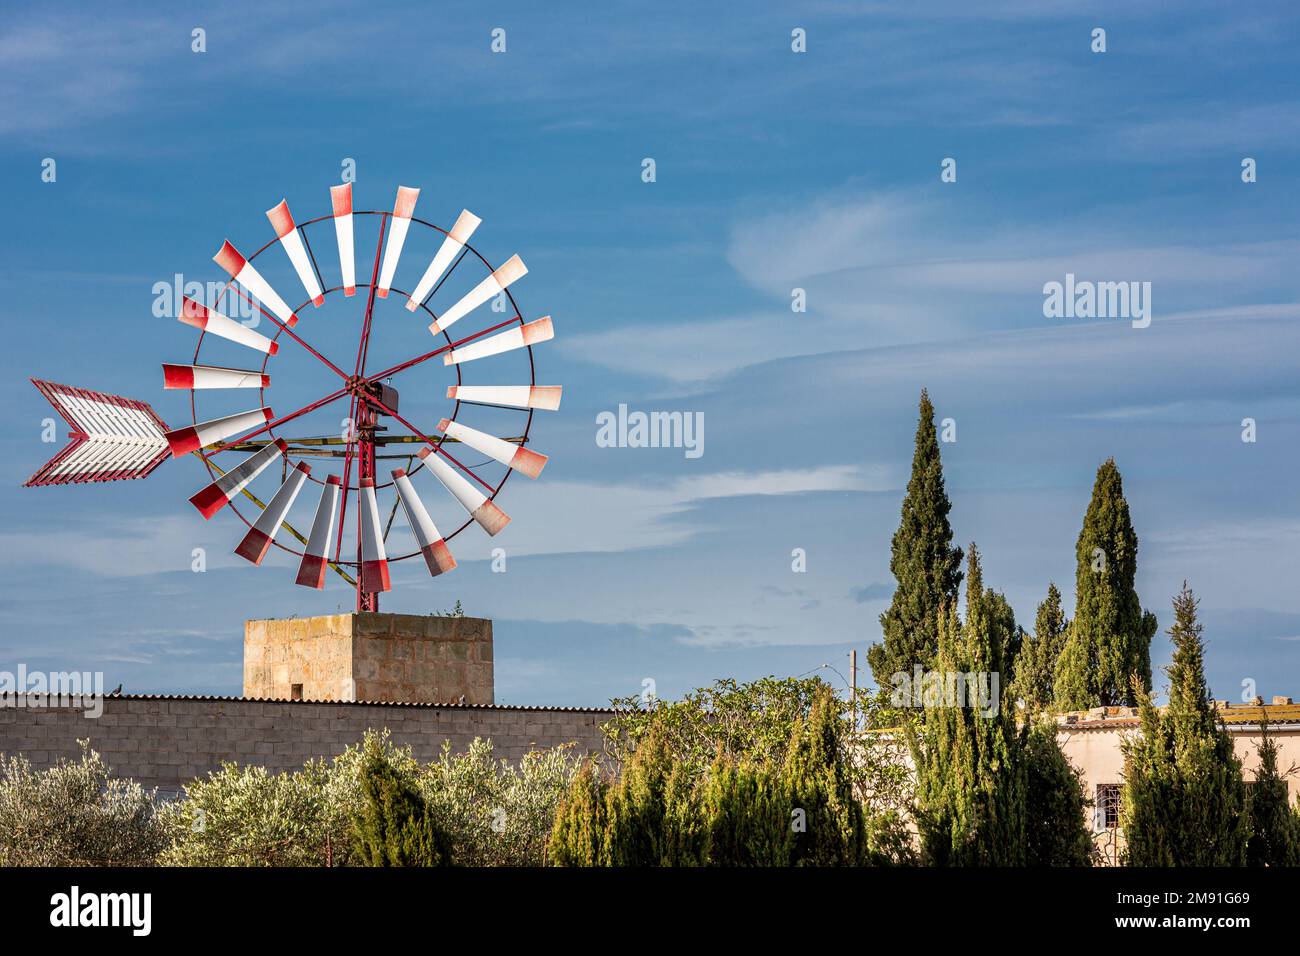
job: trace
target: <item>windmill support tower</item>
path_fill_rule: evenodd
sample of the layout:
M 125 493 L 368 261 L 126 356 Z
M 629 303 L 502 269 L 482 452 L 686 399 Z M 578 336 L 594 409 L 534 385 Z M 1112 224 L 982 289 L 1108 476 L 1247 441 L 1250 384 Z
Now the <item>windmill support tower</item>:
M 190 363 L 163 363 L 164 389 L 189 393 L 190 423 L 171 427 L 145 402 L 34 379 L 34 383 L 70 426 L 70 443 L 25 483 L 40 486 L 136 479 L 148 476 L 168 458 L 195 458 L 211 479 L 189 499 L 206 521 L 227 510 L 248 526 L 234 553 L 256 566 L 279 550 L 299 557 L 295 584 L 322 591 L 329 569 L 354 589 L 356 614 L 247 624 L 245 674 L 245 692 L 259 696 L 326 695 L 319 699 L 435 700 L 434 694 L 491 703 L 491 623 L 475 619 L 378 614 L 380 594 L 392 588 L 392 564 L 419 556 L 432 577 L 456 568 L 450 542 L 472 524 L 494 537 L 511 522 L 496 500 L 513 472 L 537 479 L 548 457 L 528 447 L 535 412 L 558 410 L 562 388 L 537 383 L 533 348 L 554 337 L 551 317 L 525 320 L 510 288 L 529 271 L 517 255 L 495 268 L 468 242 L 482 221 L 465 209 L 447 230 L 415 216 L 420 190 L 399 186 L 392 210 L 353 210 L 351 182 L 330 188 L 330 213 L 298 224 L 284 200 L 266 213 L 275 236 L 247 257 L 226 239 L 213 259 L 230 278 L 211 303 L 182 296 L 178 321 L 199 333 Z M 272 359 L 290 351 L 336 375 L 332 390 L 288 414 L 276 414 L 268 403 Z M 445 387 L 451 409 L 435 424 L 417 425 L 403 415 L 392 379 L 438 358 L 452 382 Z M 332 358 L 311 343 L 317 325 L 303 320 L 334 296 L 336 302 L 354 297 L 364 289 L 355 359 Z M 337 403 L 349 404 L 346 433 L 284 437 L 279 431 Z M 368 366 L 373 334 L 382 326 L 382 334 L 425 344 L 414 356 L 377 371 Z M 442 670 L 394 672 L 376 678 L 376 647 L 390 652 L 384 640 L 394 640 L 399 659 L 409 652 L 431 663 L 452 646 Z M 469 385 L 462 370 L 498 356 L 515 361 L 515 385 Z M 369 282 L 357 282 L 356 231 L 363 220 L 379 225 Z M 424 246 L 433 254 L 409 294 L 401 289 L 403 250 Z M 293 308 L 268 278 L 286 266 L 307 298 Z M 456 298 L 438 298 L 456 270 L 486 273 Z M 475 323 L 470 316 L 491 300 L 504 305 L 508 318 Z M 331 261 L 312 244 L 336 244 L 339 282 L 332 283 L 321 269 Z M 392 536 L 399 509 L 416 546 L 403 551 Z M 462 422 L 465 411 L 498 416 L 489 432 Z M 498 438 L 500 414 L 522 415 L 517 434 Z M 313 509 L 304 535 L 291 521 L 297 503 Z M 199 403 L 229 396 L 218 414 L 199 414 Z M 385 300 L 395 303 L 380 324 L 374 316 Z M 261 257 L 271 246 L 281 247 L 285 258 Z M 237 321 L 235 308 L 250 310 L 253 322 Z M 441 492 L 432 510 L 420 493 Z M 397 458 L 406 465 L 392 470 L 380 460 Z M 278 471 L 278 488 L 260 489 Z M 444 536 L 433 514 L 447 526 L 461 522 Z M 257 405 L 239 399 L 256 389 Z

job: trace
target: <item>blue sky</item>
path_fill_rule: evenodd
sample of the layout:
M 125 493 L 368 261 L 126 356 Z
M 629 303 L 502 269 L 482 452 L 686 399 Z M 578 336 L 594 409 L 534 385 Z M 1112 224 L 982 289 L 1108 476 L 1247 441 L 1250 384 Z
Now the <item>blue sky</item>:
M 54 449 L 39 440 L 47 408 L 28 375 L 147 399 L 170 424 L 188 421 L 187 402 L 161 389 L 160 361 L 189 361 L 194 336 L 152 311 L 156 281 L 219 279 L 210 258 L 225 237 L 247 252 L 273 237 L 262 212 L 286 197 L 300 221 L 324 214 L 345 157 L 357 162 L 356 207 L 389 209 L 398 184 L 422 188 L 417 214 L 448 227 L 462 207 L 484 218 L 473 243 L 494 263 L 518 251 L 531 271 L 514 289 L 526 319 L 554 315 L 558 338 L 536 350 L 540 381 L 565 385 L 562 411 L 536 415 L 533 446 L 552 458 L 538 482 L 512 477 L 499 500 L 515 521 L 492 542 L 472 527 L 451 542 L 462 566 L 434 581 L 414 561 L 398 564 L 384 610 L 426 612 L 454 604 L 495 620 L 499 701 L 589 705 L 639 691 L 647 677 L 668 697 L 723 675 L 802 674 L 868 648 L 891 590 L 888 562 L 922 385 L 958 432 L 943 451 L 957 539 L 980 544 L 988 584 L 1005 591 L 1024 625 L 1054 579 L 1072 605 L 1074 544 L 1098 463 L 1116 456 L 1140 539 L 1138 591 L 1162 621 L 1152 659 L 1167 661 L 1169 601 L 1185 577 L 1202 598 L 1212 690 L 1235 701 L 1248 678 L 1262 694 L 1300 694 L 1300 559 L 1297 164 L 1300 124 L 1297 16 L 1283 4 L 1074 4 L 1004 0 L 969 16 L 966 3 L 765 5 L 736 18 L 698 4 L 434 4 L 142 5 L 108 16 L 95 4 L 11 10 L 0 33 L 0 164 L 6 183 L 2 312 L 6 336 L 0 496 L 0 666 L 95 670 L 132 691 L 239 692 L 243 619 L 348 610 L 353 596 L 333 579 L 322 595 L 293 587 L 294 561 L 280 552 L 255 569 L 230 554 L 243 528 L 230 514 L 205 523 L 186 501 L 205 475 L 193 462 L 170 462 L 146 481 L 42 490 L 17 487 Z M 1154 322 L 1044 318 L 1042 286 L 1069 273 L 1095 281 L 1151 281 Z M 596 415 L 619 407 L 704 413 L 706 453 L 596 446 Z M 328 379 L 289 347 L 272 365 L 272 407 L 302 404 Z M 360 302 L 333 297 L 301 330 L 347 356 Z M 431 424 L 445 410 L 443 369 L 424 368 L 401 382 L 403 409 Z M 377 317 L 380 355 L 416 354 L 430 341 L 394 300 Z M 434 246 L 413 233 L 396 284 L 410 289 Z M 266 274 L 296 304 L 293 275 L 273 248 Z M 306 525 L 316 496 L 305 493 L 291 517 Z M 444 530 L 456 509 L 425 495 Z M 490 571 L 491 546 L 507 550 L 507 573 Z M 1107 29 L 1107 53 L 1090 52 L 1092 28 Z M 1258 182 L 1241 182 L 1242 157 L 1258 161 Z M 939 181 L 944 157 L 957 159 L 957 182 Z M 194 547 L 208 550 L 208 571 L 189 570 Z M 207 30 L 207 53 L 190 52 L 193 28 Z M 793 28 L 807 30 L 807 53 L 790 51 Z M 508 362 L 467 381 L 496 385 Z M 215 396 L 208 408 L 238 411 L 238 397 Z M 57 182 L 40 181 L 43 158 L 57 160 Z M 1257 420 L 1258 441 L 1240 441 L 1244 417 Z M 806 289 L 807 312 L 790 311 L 793 288 Z M 792 548 L 806 550 L 807 572 L 791 571 Z M 504 55 L 488 48 L 496 27 L 507 31 Z M 657 162 L 657 182 L 641 181 L 643 158 Z M 358 233 L 360 272 L 374 248 Z

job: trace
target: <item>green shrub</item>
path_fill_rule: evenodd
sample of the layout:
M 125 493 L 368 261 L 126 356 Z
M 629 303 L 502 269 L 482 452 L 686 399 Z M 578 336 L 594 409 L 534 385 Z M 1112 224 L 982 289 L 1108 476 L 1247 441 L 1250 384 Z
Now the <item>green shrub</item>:
M 557 807 L 547 850 L 548 863 L 556 866 L 591 867 L 602 865 L 602 861 L 606 823 L 605 813 L 607 786 L 592 760 L 586 760 L 573 778 L 565 796 Z
M 1250 833 L 1247 843 L 1247 866 L 1300 866 L 1300 807 L 1294 813 L 1290 807 L 1287 781 L 1278 769 L 1278 745 L 1270 734 L 1266 722 L 1262 722 L 1262 741 L 1259 749 L 1260 765 L 1256 772 L 1254 784 L 1248 791 L 1247 809 L 1250 821 Z
M 365 747 L 359 778 L 363 801 L 354 818 L 357 850 L 363 864 L 378 867 L 451 866 L 450 843 L 418 789 L 387 756 L 376 742 L 370 740 Z
M 81 755 L 77 761 L 60 760 L 52 769 L 34 772 L 29 761 L 20 756 L 0 759 L 0 866 L 151 866 L 165 841 L 154 808 L 154 795 L 128 779 L 112 778 L 99 754 L 89 749 L 89 741 L 80 741 Z
M 568 745 L 526 754 L 517 764 L 495 757 L 491 742 L 476 738 L 465 753 L 453 754 L 446 744 L 439 759 L 421 770 L 420 789 L 442 828 L 447 832 L 457 866 L 535 866 L 544 864 L 547 839 L 558 807 L 579 766 Z
M 848 759 L 842 743 L 846 728 L 830 691 L 825 689 L 817 698 L 808 719 L 797 722 L 784 767 L 784 787 L 791 802 L 791 813 L 799 815 L 790 823 L 794 828 L 794 843 L 790 858 L 796 866 L 852 866 L 868 862 L 869 854 L 863 810 L 854 794 Z
M 792 800 L 778 771 L 768 766 L 719 758 L 712 769 L 701 799 L 705 838 L 703 854 L 706 864 L 713 866 L 782 867 L 790 864 L 795 842 L 791 821 Z
M 1021 751 L 1026 770 L 1026 864 L 1030 866 L 1089 866 L 1092 860 L 1092 841 L 1087 825 L 1086 809 L 1089 803 L 1084 794 L 1081 774 L 1068 760 L 1057 743 L 1055 722 L 1044 720 L 1034 724 L 1025 739 Z
M 319 772 L 314 769 L 282 774 L 270 773 L 263 767 L 224 763 L 220 769 L 188 784 L 184 798 L 164 806 L 160 814 L 169 842 L 159 862 L 175 866 L 260 866 L 283 867 L 324 865 L 327 858 L 327 810 Z

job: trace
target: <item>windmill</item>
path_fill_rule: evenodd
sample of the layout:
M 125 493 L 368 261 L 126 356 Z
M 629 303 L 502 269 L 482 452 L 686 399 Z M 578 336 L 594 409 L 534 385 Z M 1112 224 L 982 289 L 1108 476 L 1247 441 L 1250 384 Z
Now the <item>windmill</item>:
M 473 523 L 493 537 L 511 521 L 495 500 L 514 471 L 537 479 L 548 459 L 528 446 L 534 412 L 558 410 L 562 387 L 537 384 L 532 347 L 553 338 L 552 318 L 524 319 L 510 287 L 528 272 L 517 254 L 495 267 L 468 242 L 482 221 L 465 209 L 447 230 L 415 215 L 419 189 L 399 187 L 392 210 L 354 211 L 352 183 L 331 187 L 331 213 L 298 223 L 284 200 L 266 213 L 274 235 L 247 258 L 227 239 L 213 259 L 226 275 L 215 296 L 181 296 L 175 318 L 198 333 L 190 361 L 163 364 L 164 389 L 189 393 L 190 423 L 170 428 L 145 402 L 34 379 L 34 383 L 70 426 L 70 443 L 25 483 L 29 487 L 145 478 L 167 458 L 193 458 L 206 469 L 208 480 L 189 500 L 206 520 L 228 510 L 248 526 L 234 553 L 259 566 L 273 546 L 299 557 L 296 584 L 320 590 L 330 568 L 355 588 L 358 611 L 378 611 L 378 594 L 391 589 L 389 563 L 419 557 L 433 577 L 457 567 L 448 543 Z M 277 415 L 267 403 L 268 390 L 288 380 L 271 367 L 292 354 L 328 380 L 292 412 Z M 514 384 L 467 384 L 464 373 L 483 359 L 515 359 Z M 366 229 L 377 234 L 369 282 L 357 282 L 358 233 Z M 299 431 L 347 403 L 341 430 L 282 436 L 285 425 Z M 317 493 L 306 535 L 290 521 L 292 509 L 309 485 Z M 406 248 L 425 267 L 409 293 L 395 285 Z M 307 298 L 292 308 L 268 278 L 276 270 Z M 399 506 L 414 543 L 408 550 L 394 546 L 394 522 Z M 417 411 L 401 411 L 398 376 L 412 382 Z M 329 241 L 337 248 L 338 282 L 321 271 Z M 252 484 L 265 473 L 279 474 L 273 493 L 259 497 Z M 432 425 L 423 403 L 435 399 L 451 407 Z M 478 428 L 462 420 L 469 409 L 489 416 L 493 427 Z M 459 525 L 444 534 L 433 517 L 449 508 Z M 377 372 L 374 354 L 382 339 L 389 355 Z M 491 319 L 474 321 L 469 317 L 491 301 Z M 199 408 L 217 396 L 224 402 L 216 415 Z M 502 416 L 514 416 L 514 427 L 505 428 Z M 263 255 L 278 245 L 284 256 Z

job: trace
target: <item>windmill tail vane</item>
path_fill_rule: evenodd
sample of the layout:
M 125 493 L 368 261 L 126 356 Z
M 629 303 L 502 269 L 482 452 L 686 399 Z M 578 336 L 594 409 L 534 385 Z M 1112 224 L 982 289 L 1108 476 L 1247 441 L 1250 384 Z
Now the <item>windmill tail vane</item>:
M 69 443 L 24 483 L 28 487 L 146 478 L 168 458 L 190 457 L 204 466 L 210 480 L 189 499 L 205 520 L 229 509 L 248 527 L 233 552 L 257 566 L 275 547 L 299 557 L 295 584 L 322 590 L 329 567 L 357 591 L 357 610 L 378 610 L 378 594 L 391 589 L 390 562 L 419 557 L 432 577 L 457 568 L 449 542 L 472 524 L 494 537 L 512 521 L 495 500 L 511 473 L 537 479 L 549 458 L 528 446 L 534 413 L 558 410 L 562 386 L 537 384 L 533 348 L 555 337 L 551 316 L 525 321 L 509 287 L 529 272 L 517 254 L 495 268 L 469 242 L 482 220 L 463 209 L 449 231 L 415 216 L 420 190 L 400 186 L 392 210 L 353 210 L 351 182 L 330 188 L 330 213 L 299 224 L 284 199 L 266 213 L 275 236 L 247 257 L 226 239 L 213 259 L 230 279 L 209 305 L 183 296 L 177 320 L 199 333 L 192 363 L 163 362 L 163 387 L 191 395 L 192 422 L 171 427 L 144 401 L 37 379 L 31 381 L 69 426 Z M 265 399 L 272 382 L 268 363 L 287 349 L 317 360 L 340 378 L 334 391 L 279 417 Z M 335 292 L 350 298 L 358 293 L 359 338 L 355 360 L 336 363 L 306 341 L 301 319 Z M 384 321 L 384 328 L 420 341 L 432 334 L 437 347 L 377 372 L 366 368 L 376 302 L 395 292 L 406 312 L 424 311 L 428 323 Z M 455 382 L 445 387 L 452 410 L 424 428 L 403 417 L 393 378 L 435 357 Z M 336 401 L 349 403 L 346 434 L 283 438 L 276 430 Z M 518 384 L 465 384 L 464 370 L 483 358 L 522 353 L 528 365 Z M 263 274 L 269 264 L 258 258 L 274 245 L 281 249 L 307 298 L 294 309 Z M 361 216 L 378 222 L 378 242 L 369 283 L 357 275 L 355 225 Z M 472 427 L 457 418 L 476 407 L 526 415 L 516 434 Z M 412 286 L 400 281 L 402 250 L 432 231 L 436 249 Z M 464 294 L 435 312 L 431 304 L 451 275 L 466 261 L 483 276 Z M 446 534 L 439 530 L 416 485 L 436 487 L 463 523 Z M 264 335 L 222 313 L 228 296 L 252 302 L 273 326 Z M 259 401 L 251 408 L 200 416 L 199 397 L 244 394 L 256 389 Z M 200 363 L 201 351 L 234 346 L 259 356 L 259 368 Z M 469 316 L 489 300 L 508 301 L 513 317 L 475 329 Z M 337 245 L 339 283 L 331 285 L 312 246 L 312 238 Z M 406 554 L 392 554 L 389 533 L 400 508 L 416 547 Z M 252 491 L 253 482 L 278 464 L 279 485 L 266 497 Z M 304 535 L 289 520 L 296 501 L 314 500 Z M 345 522 L 353 518 L 355 554 L 344 555 Z M 378 461 L 401 458 L 405 464 L 383 477 Z M 504 474 L 493 484 L 479 471 L 504 465 Z M 250 518 L 239 511 L 236 501 L 251 502 L 258 511 Z M 381 516 L 381 496 L 392 500 L 386 523 Z M 467 464 L 457 456 L 482 456 L 485 461 Z M 319 494 L 302 494 L 310 483 L 319 487 Z

